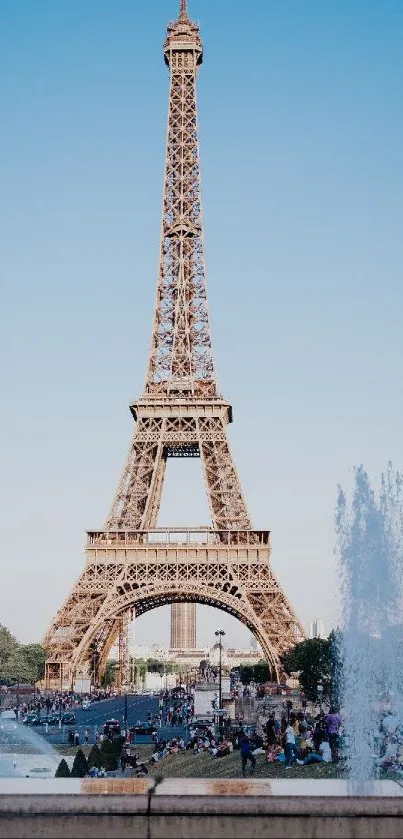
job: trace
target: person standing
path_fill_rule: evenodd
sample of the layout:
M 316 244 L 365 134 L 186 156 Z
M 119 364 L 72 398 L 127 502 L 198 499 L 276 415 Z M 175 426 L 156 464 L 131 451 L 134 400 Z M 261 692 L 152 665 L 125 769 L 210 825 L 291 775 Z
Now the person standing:
M 325 718 L 325 729 L 327 733 L 333 761 L 338 762 L 339 740 L 339 732 L 341 721 L 340 714 L 336 713 L 335 708 L 331 706 L 328 713 Z
M 86 728 L 84 732 L 84 741 L 85 745 L 88 745 L 89 741 L 89 732 L 87 728 Z
M 266 729 L 267 745 L 272 746 L 276 743 L 277 739 L 275 727 L 275 720 L 274 713 L 271 713 L 267 721 L 266 725 Z
M 244 733 L 239 740 L 239 746 L 241 755 L 242 765 L 242 773 L 243 777 L 246 777 L 246 766 L 248 761 L 252 762 L 251 763 L 251 775 L 253 775 L 256 764 L 256 759 L 252 752 L 252 748 L 251 743 L 249 737 Z
M 295 736 L 295 732 L 290 720 L 287 726 L 285 732 L 285 754 L 286 764 L 285 768 L 290 769 L 295 759 L 300 757 L 299 751 L 296 745 Z

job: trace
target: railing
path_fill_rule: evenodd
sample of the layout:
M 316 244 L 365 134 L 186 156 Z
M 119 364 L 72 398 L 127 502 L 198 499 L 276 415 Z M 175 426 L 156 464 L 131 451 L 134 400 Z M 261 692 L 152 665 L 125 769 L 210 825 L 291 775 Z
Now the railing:
M 143 531 L 133 530 L 87 531 L 87 547 L 127 547 L 137 545 L 161 546 L 178 545 L 193 546 L 197 545 L 208 546 L 232 546 L 245 545 L 256 546 L 261 545 L 267 547 L 270 543 L 270 531 L 264 530 L 214 530 L 207 528 L 157 528 Z

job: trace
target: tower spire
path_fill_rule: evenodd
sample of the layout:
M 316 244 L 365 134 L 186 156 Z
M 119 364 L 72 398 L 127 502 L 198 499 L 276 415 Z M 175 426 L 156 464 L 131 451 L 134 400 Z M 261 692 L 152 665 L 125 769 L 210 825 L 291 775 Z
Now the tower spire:
M 187 0 L 180 0 L 180 14 L 179 16 L 181 20 L 186 20 L 188 19 L 187 6 Z

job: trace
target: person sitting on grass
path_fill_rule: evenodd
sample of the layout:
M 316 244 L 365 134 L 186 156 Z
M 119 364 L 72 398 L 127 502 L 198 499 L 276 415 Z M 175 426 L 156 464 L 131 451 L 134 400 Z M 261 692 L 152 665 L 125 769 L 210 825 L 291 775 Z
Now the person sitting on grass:
M 332 756 L 327 734 L 322 734 L 323 738 L 320 744 L 317 752 L 310 752 L 304 760 L 296 760 L 297 764 L 302 765 L 309 765 L 318 762 L 318 763 L 323 762 L 329 763 L 332 762 Z
M 269 763 L 275 762 L 276 759 L 282 750 L 281 746 L 275 742 L 268 744 L 266 752 L 266 762 Z
M 224 737 L 221 742 L 218 745 L 216 749 L 215 755 L 217 758 L 226 756 L 230 754 L 232 744 L 230 744 Z
M 197 739 L 193 749 L 194 754 L 197 754 L 204 751 L 205 749 L 203 740 L 199 738 L 200 739 Z
M 139 753 L 135 753 L 134 758 L 134 765 L 133 767 L 137 777 L 143 777 L 148 774 L 147 762 L 141 761 L 140 758 Z
M 254 733 L 251 738 L 251 744 L 252 752 L 254 756 L 261 754 L 265 754 L 265 751 L 263 747 L 263 738 L 256 733 Z

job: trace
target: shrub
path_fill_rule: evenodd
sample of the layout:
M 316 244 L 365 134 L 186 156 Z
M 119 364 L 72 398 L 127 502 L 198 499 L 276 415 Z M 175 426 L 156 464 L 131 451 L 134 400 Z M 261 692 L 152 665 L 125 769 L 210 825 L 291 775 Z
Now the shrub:
M 65 759 L 63 758 L 60 762 L 57 768 L 55 775 L 56 778 L 69 778 L 71 775 L 69 767 Z
M 94 744 L 91 749 L 88 756 L 88 768 L 96 766 L 99 770 L 103 765 L 102 759 L 102 755 L 98 745 Z
M 79 748 L 74 759 L 71 775 L 72 777 L 81 778 L 85 777 L 88 773 L 88 764 L 83 751 Z
M 118 758 L 117 753 L 116 746 L 107 739 L 102 741 L 100 752 L 101 756 L 102 766 L 108 771 L 115 771 L 118 767 Z

